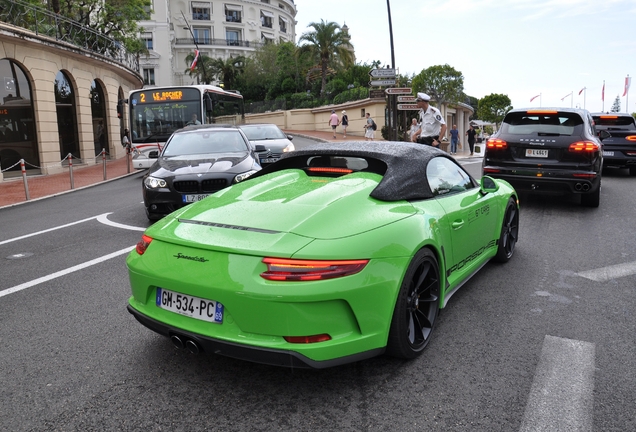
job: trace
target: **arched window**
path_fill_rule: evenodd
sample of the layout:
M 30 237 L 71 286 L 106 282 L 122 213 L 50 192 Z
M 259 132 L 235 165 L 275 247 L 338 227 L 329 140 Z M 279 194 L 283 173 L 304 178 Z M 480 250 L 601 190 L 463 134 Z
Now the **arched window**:
M 8 59 L 1 59 L 0 64 L 0 88 L 0 166 L 3 171 L 15 165 L 11 170 L 20 170 L 19 159 L 25 159 L 27 169 L 38 168 L 40 163 L 34 116 L 30 83 L 25 73 L 17 63 Z
M 93 127 L 94 141 L 94 146 L 95 154 L 99 154 L 104 148 L 109 153 L 108 139 L 107 141 L 108 133 L 106 115 L 107 111 L 103 88 L 100 82 L 93 80 L 91 84 L 90 92 L 91 102 L 91 111 Z
M 78 135 L 75 96 L 75 92 L 70 81 L 64 71 L 58 71 L 54 84 L 54 88 L 58 126 L 61 159 L 64 159 L 70 152 L 74 158 L 79 158 L 80 154 L 80 150 Z

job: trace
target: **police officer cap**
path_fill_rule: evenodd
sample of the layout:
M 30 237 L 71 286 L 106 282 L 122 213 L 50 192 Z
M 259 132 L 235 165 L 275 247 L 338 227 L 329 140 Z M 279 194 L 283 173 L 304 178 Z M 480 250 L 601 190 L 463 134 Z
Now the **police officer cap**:
M 430 96 L 425 93 L 422 92 L 418 92 L 417 95 L 417 100 L 420 101 L 426 101 L 426 102 L 430 101 Z

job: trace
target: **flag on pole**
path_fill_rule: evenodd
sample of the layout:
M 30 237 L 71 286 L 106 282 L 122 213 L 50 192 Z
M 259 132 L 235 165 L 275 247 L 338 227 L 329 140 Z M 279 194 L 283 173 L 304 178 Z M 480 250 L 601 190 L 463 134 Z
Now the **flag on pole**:
M 582 88 L 579 92 L 578 95 L 582 95 L 581 94 L 585 89 L 586 91 L 586 87 Z
M 562 98 L 561 97 L 561 101 L 562 101 L 567 97 L 572 95 L 573 94 L 572 92 L 566 95 Z
M 630 78 L 629 76 L 625 78 L 625 85 L 623 97 L 625 97 L 627 94 L 628 93 L 631 82 L 631 76 Z
M 190 66 L 190 71 L 194 71 L 195 68 L 197 64 L 199 56 L 199 50 L 196 50 L 195 48 L 194 54 L 194 58 Z
M 530 101 L 531 102 L 535 99 L 540 96 L 540 95 L 541 94 L 537 95 L 531 98 Z
M 605 82 L 603 83 L 602 92 L 602 101 L 604 101 L 604 94 L 605 86 Z

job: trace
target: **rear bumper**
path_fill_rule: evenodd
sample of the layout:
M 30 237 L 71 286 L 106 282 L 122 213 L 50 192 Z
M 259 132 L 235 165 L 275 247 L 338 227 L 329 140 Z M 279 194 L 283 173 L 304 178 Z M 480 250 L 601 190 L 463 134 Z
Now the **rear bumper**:
M 576 171 L 567 171 L 559 172 L 555 170 L 551 172 L 533 170 L 536 172 L 531 172 L 527 169 L 520 170 L 493 166 L 484 166 L 484 174 L 499 179 L 507 180 L 517 191 L 521 191 L 552 194 L 583 194 L 596 192 L 600 186 L 601 182 L 601 178 L 600 173 L 595 173 Z M 592 178 L 586 177 L 581 177 L 584 175 L 596 175 Z M 496 170 L 500 172 L 493 172 Z
M 228 342 L 178 329 L 144 315 L 128 304 L 127 310 L 144 326 L 166 337 L 178 336 L 181 340 L 194 342 L 203 352 L 217 354 L 237 359 L 276 366 L 295 368 L 308 368 L 321 369 L 359 361 L 383 354 L 385 349 L 379 348 L 339 358 L 321 361 L 316 361 L 294 351 L 273 349 L 250 346 Z

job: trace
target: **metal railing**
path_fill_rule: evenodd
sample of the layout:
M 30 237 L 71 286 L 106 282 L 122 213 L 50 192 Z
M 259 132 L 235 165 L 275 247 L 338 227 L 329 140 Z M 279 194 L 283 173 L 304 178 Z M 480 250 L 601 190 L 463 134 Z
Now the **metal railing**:
M 127 51 L 121 42 L 106 36 L 73 20 L 64 17 L 42 8 L 16 0 L 0 0 L 0 21 L 29 30 L 40 36 L 44 36 L 76 46 L 111 59 L 134 71 L 139 71 L 139 60 L 137 55 Z
M 196 43 L 200 46 L 212 45 L 223 46 L 235 46 L 256 48 L 264 45 L 260 42 L 252 42 L 243 40 L 223 39 L 197 38 Z M 194 46 L 196 44 L 192 38 L 178 38 L 174 40 L 176 45 L 190 45 Z

